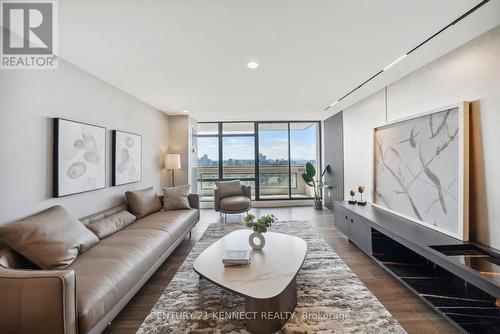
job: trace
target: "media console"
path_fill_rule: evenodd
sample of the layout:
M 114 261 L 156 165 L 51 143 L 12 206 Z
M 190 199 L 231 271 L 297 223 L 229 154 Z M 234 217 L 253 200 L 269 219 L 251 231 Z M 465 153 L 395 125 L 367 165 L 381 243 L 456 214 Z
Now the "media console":
M 465 242 L 370 205 L 363 206 L 351 205 L 346 202 L 335 202 L 334 209 L 336 228 L 340 230 L 346 237 L 413 292 L 423 299 L 426 303 L 465 333 L 500 333 L 500 254 L 494 249 L 472 242 Z

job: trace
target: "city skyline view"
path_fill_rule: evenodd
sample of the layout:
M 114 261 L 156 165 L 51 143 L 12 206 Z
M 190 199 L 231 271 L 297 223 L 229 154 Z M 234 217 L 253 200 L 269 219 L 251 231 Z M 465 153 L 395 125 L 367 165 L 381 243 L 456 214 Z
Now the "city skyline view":
M 223 160 L 225 166 L 253 166 L 255 162 L 254 159 L 234 159 L 231 158 Z M 264 155 L 260 154 L 259 161 L 261 165 L 286 165 L 288 161 L 287 159 L 269 159 Z M 204 155 L 198 158 L 198 162 L 199 166 L 218 166 L 218 160 L 211 160 L 206 153 Z M 304 165 L 308 162 L 315 164 L 317 160 L 313 159 L 291 159 L 292 165 Z
M 293 129 L 290 132 L 290 154 L 292 164 L 305 163 L 308 161 L 316 161 L 318 148 L 317 137 L 317 126 L 311 126 L 304 129 L 297 130 Z M 260 161 L 261 165 L 265 161 L 288 161 L 288 131 L 278 130 L 261 130 L 258 135 L 259 137 L 259 153 L 261 157 Z M 225 136 L 222 140 L 223 161 L 227 164 L 243 165 L 245 161 L 250 164 L 254 162 L 255 157 L 254 136 L 245 136 L 235 137 Z M 216 163 L 219 159 L 219 146 L 217 137 L 198 137 L 198 161 L 199 165 L 210 166 L 214 162 Z

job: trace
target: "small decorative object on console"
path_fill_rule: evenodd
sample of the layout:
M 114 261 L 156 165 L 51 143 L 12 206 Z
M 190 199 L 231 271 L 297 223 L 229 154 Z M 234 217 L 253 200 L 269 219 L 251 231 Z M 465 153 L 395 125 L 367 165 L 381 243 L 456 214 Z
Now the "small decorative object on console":
M 350 190 L 350 192 L 351 200 L 348 200 L 348 203 L 354 205 L 357 203 L 357 199 L 356 201 L 354 197 L 355 196 L 355 192 L 354 190 Z
M 246 226 L 254 231 L 254 233 L 250 234 L 249 239 L 249 243 L 251 247 L 255 250 L 261 250 L 265 245 L 265 239 L 263 233 L 267 232 L 267 228 L 271 226 L 274 223 L 278 222 L 277 218 L 273 215 L 268 215 L 258 218 L 255 222 L 255 215 L 250 214 L 245 217 Z M 259 243 L 255 245 L 255 238 L 259 238 Z
M 358 186 L 358 191 L 360 195 L 360 199 L 357 203 L 358 205 L 362 205 L 362 206 L 366 205 L 366 201 L 363 201 L 363 195 L 365 188 L 364 186 Z

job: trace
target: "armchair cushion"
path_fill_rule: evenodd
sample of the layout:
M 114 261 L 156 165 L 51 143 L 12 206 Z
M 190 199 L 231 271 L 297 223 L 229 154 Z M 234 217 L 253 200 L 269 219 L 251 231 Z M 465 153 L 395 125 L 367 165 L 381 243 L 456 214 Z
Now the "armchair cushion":
M 0 237 L 6 244 L 42 269 L 59 269 L 64 268 L 71 264 L 76 258 L 79 253 L 83 252 L 97 243 L 99 239 L 78 220 L 74 218 L 61 206 L 54 206 L 42 212 L 20 221 L 0 228 Z
M 235 180 L 233 181 L 219 181 L 215 182 L 218 189 L 219 189 L 219 193 L 220 199 L 222 199 L 230 196 L 234 196 L 243 195 L 241 184 L 239 180 Z
M 239 196 L 232 196 L 224 198 L 220 200 L 220 209 L 225 212 L 241 212 L 249 210 L 251 206 L 251 201 L 248 197 L 241 195 Z

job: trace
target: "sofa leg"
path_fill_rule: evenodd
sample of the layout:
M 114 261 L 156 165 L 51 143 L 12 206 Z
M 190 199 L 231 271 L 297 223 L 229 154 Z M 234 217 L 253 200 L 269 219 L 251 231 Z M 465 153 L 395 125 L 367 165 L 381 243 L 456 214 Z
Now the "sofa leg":
M 189 233 L 189 239 L 191 239 L 192 234 L 192 230 L 190 230 Z

